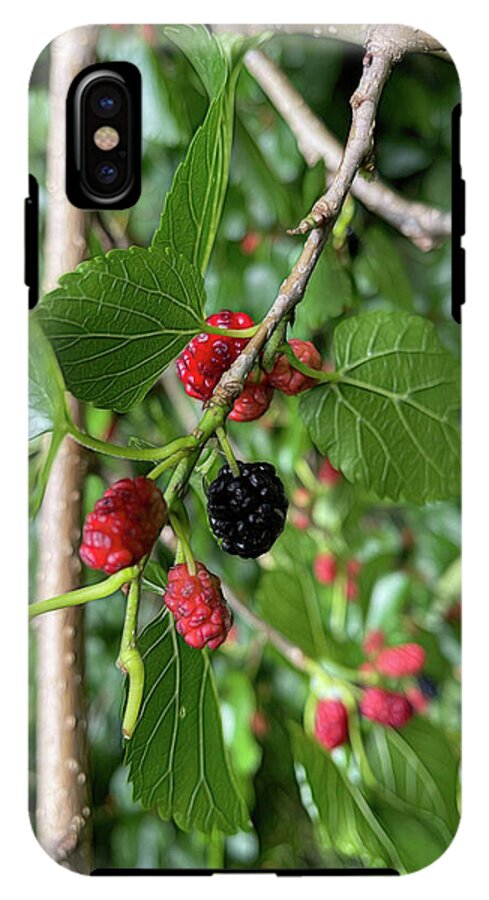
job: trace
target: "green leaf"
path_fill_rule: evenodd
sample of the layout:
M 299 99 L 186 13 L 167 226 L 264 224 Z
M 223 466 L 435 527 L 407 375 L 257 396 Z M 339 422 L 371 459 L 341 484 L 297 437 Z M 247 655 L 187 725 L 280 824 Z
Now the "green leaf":
M 319 260 L 308 285 L 304 302 L 297 307 L 297 311 L 295 327 L 304 331 L 322 331 L 329 319 L 341 315 L 345 309 L 352 305 L 353 301 L 352 282 L 347 270 L 340 262 L 337 255 L 331 246 L 326 246 Z
M 127 747 L 125 760 L 129 768 L 129 779 L 134 786 L 134 799 L 140 799 L 144 807 L 156 806 L 163 820 L 173 819 L 178 827 L 185 831 L 196 829 L 209 834 L 215 827 L 228 834 L 247 828 L 249 819 L 247 809 L 237 789 L 224 746 L 218 700 L 211 666 L 206 652 L 196 651 L 188 647 L 176 633 L 171 615 L 163 614 L 147 626 L 138 640 L 138 646 L 143 658 L 145 670 L 145 685 L 140 717 L 133 736 Z
M 443 348 L 432 324 L 420 317 L 403 314 L 377 312 L 344 320 L 335 330 L 334 349 L 339 379 L 312 390 L 301 399 L 300 409 L 315 444 L 348 479 L 374 491 L 378 496 L 418 503 L 443 499 L 459 493 L 460 463 L 460 443 L 456 414 L 459 404 L 459 370 L 451 355 Z
M 68 429 L 68 414 L 65 398 L 65 384 L 55 354 L 41 326 L 37 313 L 32 313 L 29 320 L 29 441 L 49 432 L 53 432 L 47 443 L 43 442 L 39 453 L 30 473 L 29 502 L 29 511 L 31 518 L 37 514 L 42 502 L 53 463 L 60 445 Z
M 448 845 L 456 830 L 459 820 L 456 798 L 457 794 L 458 761 L 451 745 L 443 733 L 426 719 L 416 717 L 405 727 L 398 731 L 373 725 L 366 743 L 367 753 L 373 772 L 386 791 L 387 798 L 400 801 L 413 814 L 424 814 L 430 825 Z
M 381 227 L 373 226 L 362 235 L 361 253 L 354 263 L 354 273 L 360 289 L 365 294 L 386 300 L 393 305 L 396 310 L 400 308 L 410 313 L 413 308 L 413 290 L 407 272 L 405 264 L 398 250 L 395 238 Z
M 262 752 L 252 730 L 252 722 L 256 707 L 256 697 L 254 689 L 249 677 L 244 671 L 227 668 L 219 685 L 224 731 L 227 743 L 231 747 L 234 766 L 243 792 L 247 798 L 252 801 L 253 793 L 251 786 L 251 778 L 258 768 L 261 760 Z
M 407 873 L 418 871 L 430 865 L 441 857 L 450 844 L 450 840 L 442 839 L 435 829 L 430 826 L 424 817 L 402 811 L 380 799 L 376 799 L 374 809 L 376 818 L 391 839 L 402 862 L 402 872 Z
M 170 252 L 133 247 L 129 250 L 116 250 L 82 264 L 76 270 L 60 278 L 60 287 L 44 297 L 39 308 L 42 324 L 55 350 L 68 387 L 75 396 L 101 407 L 124 412 L 140 402 L 167 366 L 181 351 L 191 338 L 202 330 L 205 294 L 201 276 L 187 260 Z
M 152 247 L 169 248 L 182 254 L 204 273 L 207 267 L 221 217 L 228 180 L 233 132 L 235 86 L 243 54 L 254 41 L 233 42 L 230 50 L 231 68 L 227 63 L 220 45 L 203 27 L 187 29 L 180 26 L 176 29 L 170 28 L 165 31 L 186 54 L 201 78 L 212 100 L 203 123 L 197 130 L 191 142 L 184 160 L 178 168 L 166 199 L 159 227 L 153 237 Z
M 66 432 L 66 424 L 67 416 L 65 400 L 65 387 L 62 375 L 54 352 L 41 326 L 38 316 L 31 315 L 29 323 L 29 440 L 50 431 Z
M 167 582 L 167 572 L 161 564 L 153 560 L 149 560 L 145 566 L 143 575 L 142 584 L 144 589 L 161 596 L 164 592 Z
M 164 33 L 188 58 L 202 81 L 210 99 L 219 93 L 226 81 L 228 74 L 228 67 L 225 55 L 219 43 L 203 25 L 171 25 L 164 28 Z
M 227 92 L 223 91 L 211 104 L 205 119 L 193 137 L 184 161 L 177 170 L 170 191 L 167 195 L 160 225 L 153 238 L 152 247 L 169 248 L 182 254 L 204 273 L 208 263 L 221 215 L 228 178 L 232 135 L 231 120 L 231 106 Z
M 297 774 L 305 805 L 312 819 L 317 822 L 320 835 L 326 847 L 353 859 L 359 859 L 368 867 L 391 867 L 402 873 L 417 871 L 429 865 L 443 854 L 452 839 L 446 828 L 443 836 L 435 818 L 425 814 L 424 810 L 399 802 L 399 798 L 392 793 L 393 803 L 383 790 L 372 790 L 366 793 L 350 781 L 345 770 L 334 762 L 330 755 L 311 739 L 295 724 L 291 724 L 293 752 L 298 765 Z M 408 793 L 417 789 L 410 781 L 414 772 L 408 772 L 406 786 Z M 427 792 L 431 790 L 431 782 L 428 782 Z M 383 760 L 383 765 L 388 766 L 388 760 Z
M 294 758 L 299 766 L 298 779 L 305 802 L 312 819 L 316 821 L 325 847 L 347 856 L 359 859 L 368 867 L 391 867 L 401 872 L 403 864 L 391 839 L 360 790 L 349 781 L 346 775 L 321 748 L 318 744 L 306 736 L 300 727 L 290 723 Z
M 283 569 L 274 569 L 263 573 L 258 590 L 258 600 L 260 612 L 263 618 L 286 638 L 312 658 L 321 658 L 328 655 L 328 645 L 325 636 L 319 600 L 310 568 L 305 567 L 296 572 Z

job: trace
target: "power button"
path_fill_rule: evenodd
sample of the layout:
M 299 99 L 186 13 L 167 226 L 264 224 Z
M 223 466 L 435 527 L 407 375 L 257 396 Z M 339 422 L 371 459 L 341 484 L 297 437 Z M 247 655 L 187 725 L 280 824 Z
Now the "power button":
M 28 288 L 29 310 L 37 304 L 39 293 L 39 262 L 38 247 L 39 225 L 39 192 L 37 180 L 34 176 L 29 175 L 29 194 L 25 201 L 24 209 L 25 223 L 25 258 L 24 279 Z

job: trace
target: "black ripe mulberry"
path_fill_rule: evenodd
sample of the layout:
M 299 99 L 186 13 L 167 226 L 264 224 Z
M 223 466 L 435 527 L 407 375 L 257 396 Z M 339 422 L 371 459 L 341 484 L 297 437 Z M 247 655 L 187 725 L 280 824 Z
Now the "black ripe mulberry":
M 207 492 L 209 524 L 222 549 L 229 553 L 244 558 L 257 558 L 270 549 L 284 528 L 288 503 L 282 483 L 276 474 L 274 467 L 267 463 L 248 463 L 238 462 L 240 476 L 235 476 L 228 465 L 223 467 Z

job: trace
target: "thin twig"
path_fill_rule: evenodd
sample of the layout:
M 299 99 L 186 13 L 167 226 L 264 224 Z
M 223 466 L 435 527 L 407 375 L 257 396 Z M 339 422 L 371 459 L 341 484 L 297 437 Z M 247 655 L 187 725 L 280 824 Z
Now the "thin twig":
M 327 169 L 334 172 L 342 161 L 342 147 L 340 143 L 314 114 L 278 66 L 261 51 L 253 50 L 247 53 L 245 59 L 247 68 L 282 116 L 296 138 L 300 150 L 308 165 L 313 166 L 322 158 Z M 386 221 L 424 251 L 429 251 L 451 235 L 451 214 L 422 203 L 407 200 L 377 178 L 370 182 L 357 174 L 352 183 L 351 190 L 353 195 L 363 203 L 366 208 Z
M 299 258 L 288 276 L 282 284 L 275 300 L 256 334 L 250 340 L 242 352 L 232 365 L 223 375 L 209 404 L 210 407 L 216 406 L 230 408 L 234 400 L 242 391 L 246 378 L 251 371 L 264 345 L 270 338 L 281 321 L 288 317 L 297 304 L 302 300 L 308 283 L 341 207 L 340 203 L 335 214 L 322 226 L 313 229 L 307 239 Z
M 384 87 L 394 65 L 402 56 L 402 52 L 398 46 L 393 47 L 390 41 L 384 44 L 374 30 L 366 46 L 366 50 L 363 60 L 363 70 L 359 84 L 350 101 L 352 112 L 352 121 L 340 164 L 326 192 L 314 205 L 309 215 L 302 220 L 297 228 L 290 230 L 294 234 L 305 234 L 313 228 L 337 217 L 340 208 L 361 166 L 367 164 L 372 154 L 376 111 Z
M 247 606 L 226 586 L 224 591 L 226 599 L 233 611 L 237 613 L 239 617 L 269 641 L 294 667 L 309 674 L 308 659 L 301 649 L 289 641 L 280 633 L 258 616 Z

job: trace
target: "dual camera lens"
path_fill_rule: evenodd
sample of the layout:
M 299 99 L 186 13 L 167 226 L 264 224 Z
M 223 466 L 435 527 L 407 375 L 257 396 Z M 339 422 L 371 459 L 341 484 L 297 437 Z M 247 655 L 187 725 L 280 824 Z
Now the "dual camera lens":
M 72 169 L 68 171 L 67 184 L 70 198 L 76 198 L 76 204 L 86 208 L 102 207 L 126 208 L 127 201 L 140 192 L 140 131 L 141 127 L 140 76 L 136 68 L 130 63 L 112 63 L 91 66 L 77 77 L 70 88 L 68 99 L 68 128 L 73 127 L 73 137 L 68 139 L 68 147 L 73 140 Z
M 123 104 L 123 96 L 118 88 L 109 82 L 95 85 L 90 94 L 90 107 L 96 118 L 94 124 L 97 124 L 100 118 L 104 121 L 117 119 L 120 115 Z M 93 142 L 97 148 L 104 156 L 115 149 L 120 144 L 120 136 L 118 130 L 113 127 L 101 125 L 93 133 Z M 119 168 L 113 159 L 109 160 L 102 159 L 95 164 L 94 173 L 97 182 L 106 189 L 117 184 L 119 176 Z

